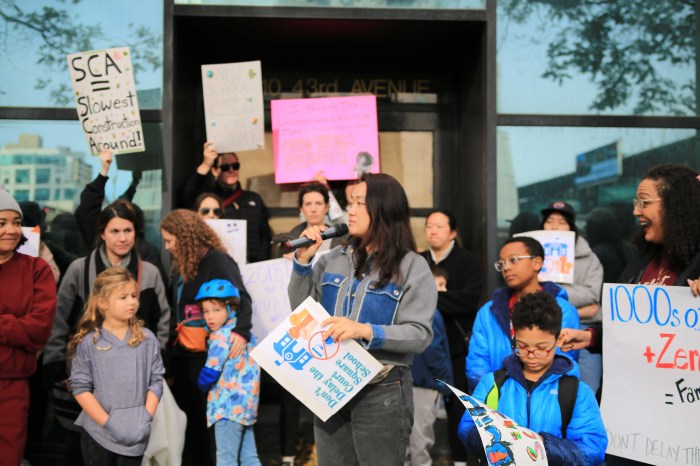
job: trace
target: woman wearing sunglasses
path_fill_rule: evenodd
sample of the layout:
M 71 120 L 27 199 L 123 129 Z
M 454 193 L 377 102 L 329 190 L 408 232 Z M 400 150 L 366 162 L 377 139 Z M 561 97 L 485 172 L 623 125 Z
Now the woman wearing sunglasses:
M 243 190 L 238 176 L 241 165 L 237 155 L 232 152 L 218 154 L 213 142 L 207 141 L 204 145 L 203 158 L 201 163 L 187 179 L 179 193 L 179 205 L 188 208 L 195 205 L 195 199 L 203 193 L 211 192 L 219 196 L 222 200 L 220 218 L 247 220 L 247 262 L 255 262 L 270 259 L 271 232 L 268 221 L 269 213 L 260 195 L 252 191 Z
M 194 205 L 194 209 L 203 219 L 220 219 L 222 215 L 222 201 L 220 197 L 213 193 L 201 193 L 197 198 Z

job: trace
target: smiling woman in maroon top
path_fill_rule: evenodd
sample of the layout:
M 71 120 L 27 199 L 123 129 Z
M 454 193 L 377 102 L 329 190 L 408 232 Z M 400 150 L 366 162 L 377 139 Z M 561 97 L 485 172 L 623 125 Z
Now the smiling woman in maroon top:
M 55 313 L 56 295 L 56 284 L 49 266 L 44 260 L 17 252 L 18 247 L 26 241 L 21 230 L 22 213 L 18 204 L 6 191 L 0 189 L 0 283 L 2 287 L 0 298 L 0 450 L 3 454 L 2 464 L 20 464 L 26 440 L 29 402 L 29 376 L 35 372 L 37 356 L 48 340 Z

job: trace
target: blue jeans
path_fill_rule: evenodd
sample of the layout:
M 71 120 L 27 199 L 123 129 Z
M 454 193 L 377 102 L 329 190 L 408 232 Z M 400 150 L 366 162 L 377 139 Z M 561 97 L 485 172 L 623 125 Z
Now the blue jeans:
M 253 426 L 245 426 L 237 422 L 224 419 L 216 422 L 214 426 L 215 430 L 216 444 L 216 462 L 217 466 L 238 466 L 240 464 L 244 466 L 260 466 L 261 464 L 257 453 L 253 429 Z
M 595 394 L 600 386 L 602 374 L 602 356 L 599 354 L 593 354 L 584 349 L 580 351 L 578 363 L 580 368 L 580 380 L 584 382 L 592 389 Z M 582 323 L 580 329 L 584 330 L 591 325 L 587 323 Z
M 315 416 L 314 423 L 314 431 L 319 465 L 328 466 L 368 465 L 387 466 L 403 466 L 413 420 L 413 406 L 411 373 L 410 368 L 396 367 L 382 382 L 366 386 L 338 412 L 324 422 Z

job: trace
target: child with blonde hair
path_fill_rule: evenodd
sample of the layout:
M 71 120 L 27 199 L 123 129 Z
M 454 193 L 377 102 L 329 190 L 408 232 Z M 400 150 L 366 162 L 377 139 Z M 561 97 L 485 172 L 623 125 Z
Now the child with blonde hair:
M 121 267 L 111 267 L 96 277 L 84 314 L 79 323 L 77 332 L 68 344 L 68 355 L 72 364 L 69 381 L 70 389 L 83 410 L 75 423 L 85 429 L 81 436 L 81 449 L 86 466 L 111 464 L 139 466 L 148 443 L 152 419 L 162 394 L 164 369 L 158 341 L 136 316 L 139 305 L 139 286 L 128 271 Z
M 236 325 L 236 312 L 240 298 L 239 290 L 228 280 L 216 279 L 202 284 L 195 299 L 200 307 L 207 327 L 210 331 L 208 346 L 207 360 L 198 377 L 199 388 L 208 393 L 207 402 L 207 427 L 214 426 L 216 445 L 216 466 L 260 466 L 252 425 L 256 422 L 259 397 L 260 369 L 256 362 L 251 358 L 250 353 L 255 343 L 253 337 L 239 356 L 231 357 L 231 333 Z

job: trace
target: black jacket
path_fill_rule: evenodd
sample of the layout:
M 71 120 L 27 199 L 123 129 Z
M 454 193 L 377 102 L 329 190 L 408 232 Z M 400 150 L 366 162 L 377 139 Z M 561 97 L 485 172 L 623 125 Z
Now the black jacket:
M 217 195 L 224 201 L 235 193 L 240 192 L 234 203 L 227 205 L 224 209 L 222 218 L 246 220 L 247 224 L 247 262 L 256 262 L 270 259 L 270 245 L 272 236 L 269 224 L 269 213 L 260 195 L 252 191 L 242 190 L 238 182 L 235 189 L 224 187 L 219 184 L 209 175 L 201 175 L 195 171 L 186 181 L 180 191 L 179 202 L 180 207 L 190 209 L 194 208 L 194 202 L 199 195 L 206 192 L 211 192 Z
M 447 291 L 438 293 L 438 302 L 437 306 L 444 319 L 450 351 L 452 358 L 466 354 L 468 349 L 465 345 L 464 334 L 470 336 L 483 289 L 483 282 L 476 258 L 472 253 L 455 244 L 449 255 L 437 265 L 448 274 Z M 434 265 L 430 251 L 425 251 L 421 254 L 428 262 L 430 266 Z

